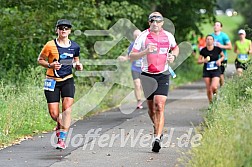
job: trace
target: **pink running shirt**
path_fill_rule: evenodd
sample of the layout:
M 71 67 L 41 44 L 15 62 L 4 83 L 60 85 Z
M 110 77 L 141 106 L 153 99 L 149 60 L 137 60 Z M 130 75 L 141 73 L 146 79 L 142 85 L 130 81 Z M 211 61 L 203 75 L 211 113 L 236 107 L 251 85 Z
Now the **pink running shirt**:
M 157 45 L 157 50 L 144 56 L 142 60 L 142 67 L 141 67 L 143 72 L 155 74 L 161 73 L 168 70 L 167 54 L 171 48 L 172 51 L 177 45 L 174 36 L 169 32 L 162 29 L 159 33 L 159 35 L 157 35 L 149 30 L 148 28 L 147 30 L 143 31 L 136 40 L 133 47 L 132 51 L 135 52 L 139 52 L 145 50 L 150 43 Z

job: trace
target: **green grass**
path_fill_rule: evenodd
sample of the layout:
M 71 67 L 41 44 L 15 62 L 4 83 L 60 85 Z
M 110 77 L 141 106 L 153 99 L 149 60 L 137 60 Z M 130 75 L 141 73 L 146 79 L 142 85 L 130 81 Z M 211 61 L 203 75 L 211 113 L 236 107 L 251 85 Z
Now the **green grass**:
M 225 85 L 221 89 L 218 95 L 218 100 L 215 100 L 211 106 L 210 110 L 206 111 L 205 125 L 203 135 L 200 146 L 192 149 L 189 154 L 191 158 L 187 164 L 187 166 L 198 167 L 204 166 L 213 167 L 234 167 L 241 166 L 248 167 L 252 166 L 252 139 L 252 133 L 251 129 L 252 125 L 252 117 L 251 113 L 252 103 L 252 79 L 251 81 L 252 73 L 252 69 L 251 67 L 246 71 L 245 71 L 242 77 L 235 77 L 227 81 Z
M 237 30 L 242 27 L 243 27 L 243 20 L 242 16 L 239 15 L 235 16 L 229 17 L 225 15 L 219 15 L 221 16 L 217 16 L 217 20 L 222 22 L 223 24 L 223 26 L 222 31 L 226 33 L 229 37 L 233 45 L 235 40 L 236 40 L 238 36 L 237 34 Z M 213 25 L 211 24 L 205 24 L 200 28 L 205 36 L 213 32 Z M 227 51 L 229 57 L 228 62 L 230 63 L 234 63 L 235 58 L 236 60 L 236 55 L 233 51 L 233 49 Z
M 38 80 L 42 71 L 38 68 L 36 68 L 29 71 L 23 72 L 30 75 L 25 79 L 25 83 L 18 82 L 14 83 L 8 83 L 8 81 L 1 81 L 0 88 L 0 108 L 1 112 L 0 123 L 0 147 L 8 145 L 15 141 L 16 139 L 21 138 L 28 135 L 28 136 L 47 130 L 52 130 L 54 126 L 48 113 L 46 104 L 42 88 L 43 81 L 42 78 Z

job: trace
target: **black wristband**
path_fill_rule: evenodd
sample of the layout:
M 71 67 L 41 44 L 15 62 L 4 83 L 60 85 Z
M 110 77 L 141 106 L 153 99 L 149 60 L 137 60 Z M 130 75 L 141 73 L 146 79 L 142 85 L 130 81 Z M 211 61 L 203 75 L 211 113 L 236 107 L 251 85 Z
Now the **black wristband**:
M 47 67 L 50 68 L 51 68 L 50 64 L 49 62 Z

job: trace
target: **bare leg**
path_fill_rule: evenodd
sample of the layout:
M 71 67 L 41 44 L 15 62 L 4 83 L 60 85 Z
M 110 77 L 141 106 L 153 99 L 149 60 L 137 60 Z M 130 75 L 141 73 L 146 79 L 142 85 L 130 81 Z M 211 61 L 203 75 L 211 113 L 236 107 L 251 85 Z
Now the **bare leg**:
M 243 72 L 243 69 L 241 68 L 237 68 L 237 72 L 238 76 L 241 76 Z
M 141 84 L 141 80 L 139 79 L 135 79 L 134 82 L 134 89 L 135 97 L 137 101 L 137 108 L 141 108 L 140 109 L 144 107 L 142 107 L 141 96 L 142 88 Z
M 147 100 L 148 109 L 148 113 L 150 118 L 154 125 L 155 125 L 155 119 L 156 121 L 154 108 L 153 104 L 153 100 Z
M 62 127 L 63 131 L 67 132 L 69 129 L 71 122 L 71 107 L 73 103 L 74 99 L 69 97 L 65 97 L 63 100 L 62 109 Z
M 220 86 L 223 86 L 224 84 L 224 74 L 221 74 L 220 77 Z
M 135 79 L 134 81 L 134 85 L 135 89 L 134 90 L 135 96 L 138 101 L 141 100 L 141 83 L 140 79 Z
M 163 131 L 164 123 L 164 112 L 165 104 L 167 97 L 162 95 L 155 95 L 154 98 L 154 105 L 155 117 L 155 121 L 154 125 L 156 130 L 156 136 L 159 137 L 160 137 Z
M 218 77 L 214 77 L 213 79 L 212 77 L 211 85 L 211 89 L 213 94 L 216 94 L 217 93 L 218 85 L 219 87 L 220 78 Z
M 207 95 L 209 103 L 213 102 L 212 101 L 212 96 L 213 92 L 212 91 L 210 83 L 211 85 L 211 78 L 207 77 L 204 77 L 204 79 L 206 87 Z
M 60 125 L 62 122 L 62 118 L 60 117 L 59 110 L 59 103 L 57 102 L 53 102 L 55 103 L 48 103 L 48 107 L 50 115 L 53 120 L 57 122 L 57 128 L 60 129 Z

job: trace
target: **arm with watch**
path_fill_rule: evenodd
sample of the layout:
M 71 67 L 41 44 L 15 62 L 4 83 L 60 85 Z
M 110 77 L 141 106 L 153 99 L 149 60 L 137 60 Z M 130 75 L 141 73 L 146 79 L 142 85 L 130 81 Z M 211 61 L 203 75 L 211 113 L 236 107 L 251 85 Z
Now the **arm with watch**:
M 83 65 L 80 63 L 79 58 L 80 57 L 74 57 L 73 67 L 77 70 L 82 71 L 83 69 Z
M 168 59 L 167 59 L 169 63 L 174 62 L 176 60 L 177 56 L 172 54 L 168 53 Z M 168 68 L 170 75 L 171 73 L 172 78 L 176 78 L 176 74 L 173 70 L 169 64 L 169 70 Z
M 172 52 L 173 53 L 167 53 L 168 58 L 167 59 L 168 63 L 172 63 L 176 60 L 179 53 L 179 47 L 178 46 L 174 48 Z M 171 73 L 172 78 L 176 78 L 176 74 L 175 73 L 169 64 L 169 70 L 168 68 L 170 75 Z
M 58 70 L 61 68 L 61 64 L 57 61 L 55 61 L 51 63 L 50 64 L 47 60 L 46 62 L 47 57 L 41 54 L 40 54 L 38 58 L 38 64 L 39 64 L 44 67 L 47 68 Z

